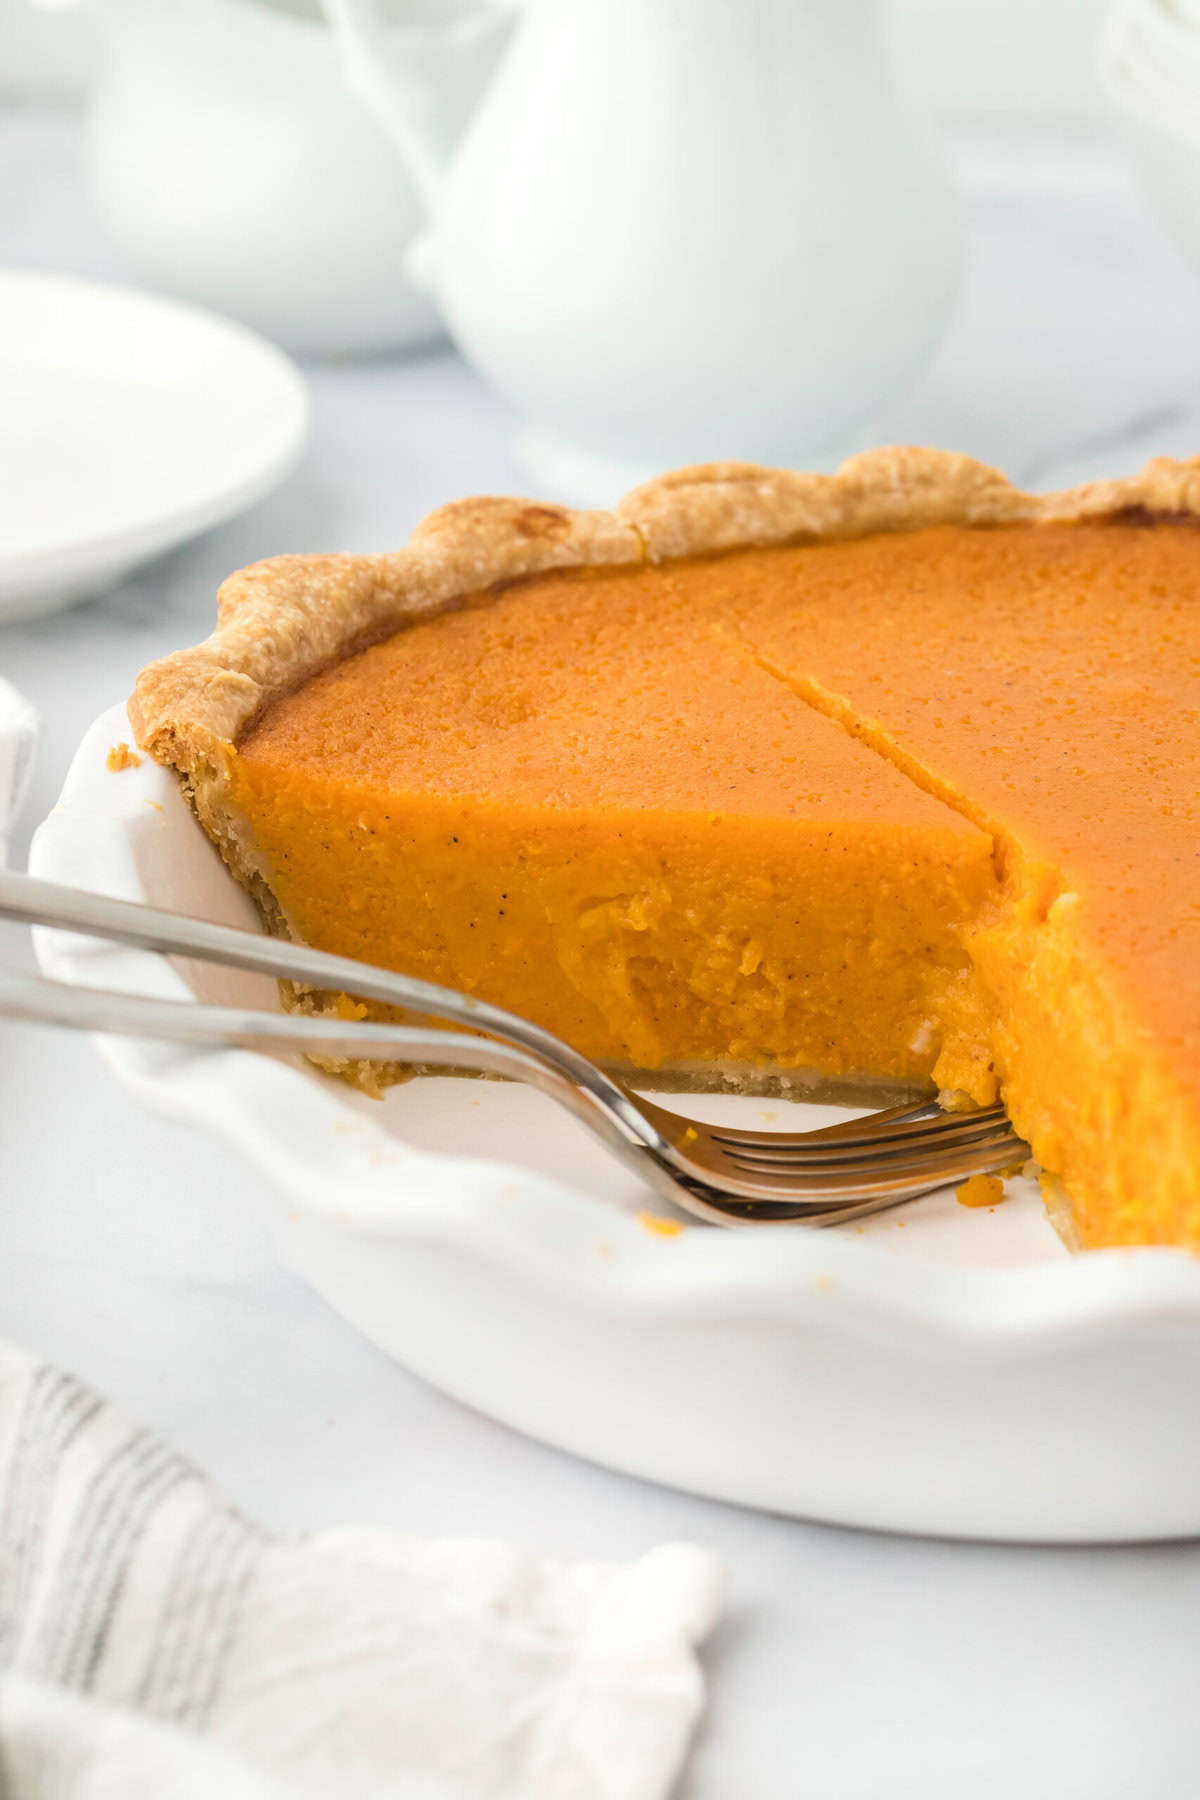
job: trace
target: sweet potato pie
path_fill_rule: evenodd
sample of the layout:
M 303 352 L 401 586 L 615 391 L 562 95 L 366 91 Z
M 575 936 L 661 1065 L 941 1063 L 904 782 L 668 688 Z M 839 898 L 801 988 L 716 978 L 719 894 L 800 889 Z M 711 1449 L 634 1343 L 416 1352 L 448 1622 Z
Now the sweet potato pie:
M 883 450 L 853 459 L 827 478 L 731 464 L 684 470 L 636 490 L 611 514 L 484 498 L 443 507 L 394 555 L 281 557 L 238 573 L 223 586 L 214 636 L 145 670 L 130 709 L 139 744 L 177 772 L 197 816 L 274 931 L 471 992 L 536 1019 L 600 1063 L 675 1083 L 791 1092 L 928 1088 L 982 1102 L 999 1092 L 1086 1245 L 1200 1241 L 1200 464 L 1158 461 L 1137 478 L 1033 498 L 968 458 L 924 450 Z

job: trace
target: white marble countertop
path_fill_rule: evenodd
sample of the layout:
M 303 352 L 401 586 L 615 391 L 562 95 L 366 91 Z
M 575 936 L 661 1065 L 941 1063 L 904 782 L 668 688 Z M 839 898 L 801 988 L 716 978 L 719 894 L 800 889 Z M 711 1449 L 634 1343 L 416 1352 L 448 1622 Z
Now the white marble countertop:
M 0 1032 L 0 1199 L 4 1237 L 0 1331 L 75 1368 L 167 1432 L 211 1468 L 238 1501 L 277 1528 L 368 1520 L 415 1532 L 482 1532 L 599 1555 L 630 1555 L 663 1538 L 688 1536 L 718 1547 L 732 1567 L 732 1605 L 707 1654 L 712 1704 L 680 1793 L 689 1800 L 808 1795 L 814 1800 L 979 1800 L 1018 1793 L 1067 1800 L 1173 1800 L 1200 1791 L 1200 1544 L 1076 1550 L 1020 1549 L 893 1539 L 756 1515 L 637 1483 L 528 1442 L 434 1392 L 364 1343 L 278 1263 L 253 1178 L 216 1144 L 144 1115 L 110 1081 L 86 1043 L 24 1027 Z M 1200 279 L 1172 253 L 1143 211 L 1119 155 L 1106 143 L 992 136 L 956 145 L 975 225 L 973 270 L 954 330 L 921 382 L 882 419 L 878 436 L 967 449 L 1034 486 L 1135 468 L 1149 453 L 1200 451 Z M 300 473 L 264 505 L 148 569 L 104 600 L 39 623 L 0 629 L 0 669 L 41 708 L 47 729 L 26 827 L 49 808 L 84 725 L 127 690 L 140 665 L 208 630 L 216 584 L 232 567 L 280 550 L 392 547 L 428 507 L 468 491 L 521 491 L 506 411 L 449 352 L 312 368 L 316 429 Z M 15 109 L 0 113 L 0 257 L 9 264 L 118 276 L 86 211 L 70 117 Z M 21 933 L 6 930 L 5 956 L 28 955 Z

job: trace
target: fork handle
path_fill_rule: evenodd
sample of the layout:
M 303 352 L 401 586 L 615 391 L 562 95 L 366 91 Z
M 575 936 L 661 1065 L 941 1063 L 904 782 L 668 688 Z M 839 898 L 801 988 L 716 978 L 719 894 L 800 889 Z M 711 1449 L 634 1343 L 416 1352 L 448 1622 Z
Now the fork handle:
M 618 1158 L 631 1174 L 666 1200 L 722 1225 L 766 1222 L 775 1210 L 769 1202 L 743 1206 L 695 1181 L 688 1181 L 658 1157 L 644 1138 L 629 1136 L 600 1100 L 545 1063 L 515 1046 L 466 1033 L 372 1022 L 317 1018 L 116 993 L 0 970 L 0 1017 L 78 1030 L 174 1043 L 186 1048 L 221 1049 L 404 1061 L 499 1076 L 527 1083 L 565 1108 Z M 819 1226 L 878 1209 L 878 1201 L 858 1209 L 841 1204 L 803 1209 L 806 1222 Z
M 461 992 L 300 944 L 49 882 L 20 872 L 0 869 L 0 917 L 36 925 L 57 927 L 158 952 L 176 954 L 382 1002 L 489 1034 L 525 1051 L 556 1073 L 564 1074 L 625 1121 L 631 1133 L 643 1140 L 651 1135 L 651 1149 L 666 1148 L 655 1128 L 637 1116 L 624 1090 L 571 1047 L 528 1020 Z
M 440 1031 L 429 1027 L 294 1015 L 117 993 L 0 970 L 0 1016 L 91 1032 L 165 1041 L 189 1048 L 243 1049 L 271 1053 L 298 1052 L 306 1056 L 387 1060 L 459 1069 L 521 1081 L 550 1096 L 586 1126 L 640 1178 L 677 1201 L 678 1183 L 640 1136 L 628 1135 L 602 1102 L 566 1076 L 517 1046 L 463 1032 Z

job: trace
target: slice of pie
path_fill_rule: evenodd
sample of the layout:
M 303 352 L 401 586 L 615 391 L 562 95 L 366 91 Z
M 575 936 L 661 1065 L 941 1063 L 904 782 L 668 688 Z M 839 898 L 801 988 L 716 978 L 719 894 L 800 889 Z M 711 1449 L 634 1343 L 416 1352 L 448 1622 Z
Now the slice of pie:
M 881 450 L 853 459 L 830 478 L 725 464 L 675 473 L 634 492 L 610 515 L 504 500 L 469 500 L 435 512 L 393 556 L 276 558 L 225 583 L 214 637 L 145 670 L 130 709 L 140 745 L 176 770 L 202 824 L 277 932 L 479 994 L 537 1020 L 601 1063 L 676 1083 L 793 1091 L 930 1086 L 983 1101 L 999 1090 L 1087 1245 L 1200 1241 L 1200 531 L 1200 464 L 1153 463 L 1139 478 L 1036 499 L 970 459 L 924 450 Z M 298 995 L 293 1004 L 346 1006 L 345 997 Z

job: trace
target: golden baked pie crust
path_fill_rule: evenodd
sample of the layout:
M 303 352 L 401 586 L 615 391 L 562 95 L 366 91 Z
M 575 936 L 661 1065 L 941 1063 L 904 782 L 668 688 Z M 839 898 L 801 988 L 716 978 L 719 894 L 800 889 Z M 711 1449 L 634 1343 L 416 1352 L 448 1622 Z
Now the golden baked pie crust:
M 254 564 L 228 578 L 218 592 L 218 628 L 205 642 L 152 663 L 139 676 L 128 710 L 139 745 L 195 783 L 197 800 L 213 799 L 224 747 L 235 744 L 268 705 L 325 667 L 394 632 L 519 579 L 552 570 L 661 561 L 786 543 L 830 541 L 951 524 L 987 526 L 1097 519 L 1136 512 L 1165 517 L 1200 517 L 1200 460 L 1155 459 L 1137 476 L 1036 496 L 1017 490 L 1001 473 L 966 456 L 922 448 L 891 448 L 862 452 L 828 477 L 731 462 L 703 465 L 666 474 L 630 492 L 612 512 L 586 511 L 511 499 L 477 497 L 448 504 L 422 519 L 404 549 L 378 555 L 281 556 Z

